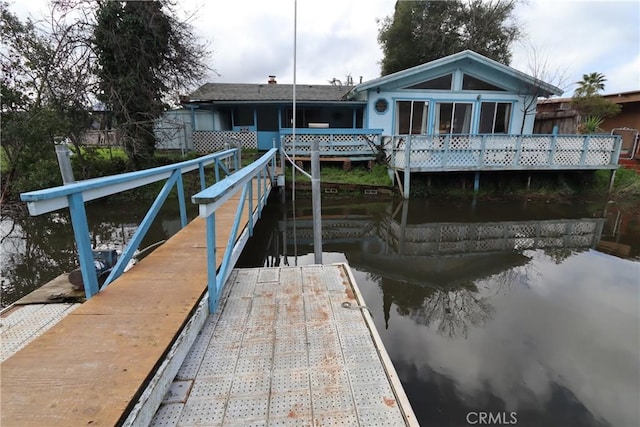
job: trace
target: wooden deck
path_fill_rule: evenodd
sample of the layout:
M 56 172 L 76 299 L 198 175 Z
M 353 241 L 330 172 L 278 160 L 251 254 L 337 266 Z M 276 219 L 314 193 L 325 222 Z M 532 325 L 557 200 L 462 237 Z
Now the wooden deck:
M 45 333 L 0 364 L 1 385 L 0 402 L 2 426 L 109 426 L 118 424 L 136 402 L 146 383 L 162 360 L 179 332 L 206 291 L 207 276 L 205 220 L 196 219 L 104 290 L 77 308 Z M 219 209 L 216 215 L 217 264 L 220 264 L 237 208 L 239 193 Z M 248 207 L 242 216 L 245 225 L 248 218 Z M 254 206 L 257 205 L 257 191 L 254 191 Z

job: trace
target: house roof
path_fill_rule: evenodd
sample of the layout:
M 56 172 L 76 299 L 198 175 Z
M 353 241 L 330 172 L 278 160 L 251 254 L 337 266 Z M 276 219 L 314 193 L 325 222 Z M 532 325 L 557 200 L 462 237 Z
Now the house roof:
M 466 50 L 461 52 L 394 73 L 371 80 L 358 85 L 353 88 L 353 93 L 362 92 L 372 88 L 384 87 L 400 80 L 404 81 L 428 72 L 436 76 L 440 72 L 445 73 L 458 67 L 463 68 L 469 68 L 472 63 L 480 68 L 500 74 L 505 78 L 505 83 L 518 83 L 520 87 L 524 82 L 525 88 L 539 88 L 539 96 L 561 95 L 564 92 L 559 88 L 528 75 L 515 69 L 495 61 L 470 50 Z
M 246 84 L 224 83 L 206 83 L 183 100 L 183 102 L 219 102 L 228 101 L 232 102 L 253 101 L 275 102 L 282 101 L 292 101 L 293 95 L 293 85 L 289 84 Z M 300 102 L 316 101 L 314 102 L 341 101 L 345 100 L 345 94 L 351 90 L 353 86 L 296 84 L 296 100 Z
M 623 103 L 640 102 L 640 89 L 635 91 L 628 91 L 624 92 L 607 94 L 603 94 L 602 97 L 609 100 L 614 103 L 618 104 Z M 571 103 L 574 98 L 553 98 L 551 99 L 543 100 L 538 103 L 540 104 L 554 104 Z

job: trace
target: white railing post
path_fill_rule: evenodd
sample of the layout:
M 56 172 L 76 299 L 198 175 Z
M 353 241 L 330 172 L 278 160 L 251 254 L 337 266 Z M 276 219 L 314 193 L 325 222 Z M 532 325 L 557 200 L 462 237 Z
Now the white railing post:
M 319 139 L 315 137 L 312 143 L 311 158 L 312 205 L 313 215 L 314 254 L 314 262 L 317 264 L 323 264 L 322 249 L 322 229 L 321 210 L 320 177 L 319 146 Z
M 404 158 L 405 162 L 404 169 L 404 198 L 407 199 L 409 198 L 410 186 L 411 162 L 411 155 L 412 135 L 408 135 L 406 144 L 405 145 L 405 149 Z

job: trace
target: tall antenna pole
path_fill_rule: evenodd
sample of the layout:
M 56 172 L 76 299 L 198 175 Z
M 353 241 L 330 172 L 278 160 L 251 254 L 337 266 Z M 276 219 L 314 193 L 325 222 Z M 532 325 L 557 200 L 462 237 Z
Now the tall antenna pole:
M 294 166 L 296 161 L 296 91 L 297 57 L 297 0 L 294 0 L 294 27 L 293 50 L 293 92 L 292 101 L 293 111 L 292 116 L 293 124 L 292 122 L 293 154 L 293 160 Z M 295 201 L 295 176 L 296 172 L 295 167 L 292 167 L 292 201 Z
M 293 111 L 292 116 L 293 124 L 292 122 L 293 154 L 292 177 L 292 197 L 293 219 L 293 229 L 294 251 L 294 265 L 298 266 L 297 247 L 297 238 L 296 215 L 295 182 L 296 168 L 295 169 L 296 159 L 296 83 L 297 61 L 297 0 L 294 0 L 294 27 L 293 60 L 293 84 L 292 105 Z

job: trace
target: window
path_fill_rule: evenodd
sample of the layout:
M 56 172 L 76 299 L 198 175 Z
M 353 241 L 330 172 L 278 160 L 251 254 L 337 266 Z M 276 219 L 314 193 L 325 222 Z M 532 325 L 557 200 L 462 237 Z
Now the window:
M 462 90 L 472 90 L 495 91 L 505 91 L 504 89 L 482 80 L 466 74 L 464 74 L 463 77 Z
M 471 103 L 436 103 L 436 111 L 435 126 L 436 124 L 435 134 L 469 134 L 471 127 L 472 105 Z
M 479 133 L 484 134 L 502 133 L 505 134 L 509 133 L 509 128 L 511 112 L 511 103 L 483 102 L 482 101 L 480 113 Z
M 451 90 L 452 78 L 452 74 L 449 74 L 433 79 L 421 82 L 405 88 L 407 89 L 424 89 L 447 90 Z
M 428 103 L 423 101 L 396 101 L 396 132 L 401 135 L 414 134 L 426 134 L 427 130 L 426 128 L 428 109 Z

